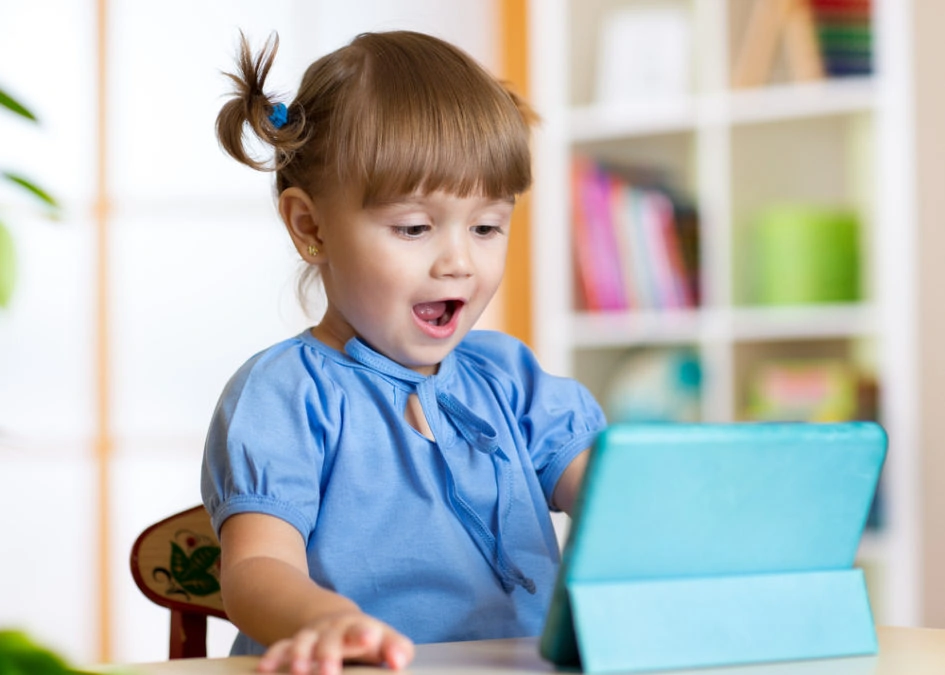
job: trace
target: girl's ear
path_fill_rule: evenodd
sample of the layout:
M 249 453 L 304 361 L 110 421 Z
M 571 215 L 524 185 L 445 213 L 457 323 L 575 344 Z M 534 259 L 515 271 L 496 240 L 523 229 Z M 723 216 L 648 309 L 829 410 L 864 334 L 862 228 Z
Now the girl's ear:
M 279 195 L 278 206 L 280 214 L 297 250 L 304 260 L 311 264 L 319 264 L 325 261 L 323 253 L 323 243 L 320 230 L 321 226 L 321 221 L 317 207 L 309 195 L 303 190 L 297 187 L 289 187 Z

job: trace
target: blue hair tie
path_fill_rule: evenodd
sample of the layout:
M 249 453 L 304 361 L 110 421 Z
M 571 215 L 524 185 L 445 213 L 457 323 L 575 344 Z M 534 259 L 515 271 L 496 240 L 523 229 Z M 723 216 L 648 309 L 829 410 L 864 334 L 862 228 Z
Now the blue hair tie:
M 288 117 L 287 108 L 284 103 L 279 102 L 272 106 L 272 111 L 268 118 L 272 125 L 277 129 L 279 129 L 287 123 Z

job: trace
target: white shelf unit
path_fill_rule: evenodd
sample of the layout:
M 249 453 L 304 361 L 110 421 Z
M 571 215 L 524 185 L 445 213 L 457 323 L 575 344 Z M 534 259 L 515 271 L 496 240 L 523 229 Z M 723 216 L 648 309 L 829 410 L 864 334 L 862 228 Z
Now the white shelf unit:
M 702 418 L 707 421 L 736 421 L 745 402 L 747 373 L 753 363 L 770 355 L 814 354 L 841 355 L 872 372 L 880 386 L 879 416 L 891 439 L 882 481 L 884 526 L 865 535 L 858 559 L 866 568 L 877 622 L 895 625 L 919 625 L 922 604 L 917 489 L 920 473 L 914 417 L 916 393 L 914 289 L 909 272 L 914 263 L 911 135 L 909 2 L 873 0 L 874 75 L 798 84 L 782 81 L 752 90 L 730 90 L 728 75 L 748 9 L 748 0 L 663 0 L 688 9 L 693 59 L 691 91 L 672 100 L 613 105 L 594 103 L 592 91 L 601 17 L 616 7 L 659 4 L 661 0 L 532 0 L 530 7 L 530 96 L 543 120 L 535 139 L 532 253 L 535 295 L 533 303 L 535 346 L 544 364 L 552 371 L 578 377 L 598 396 L 618 360 L 634 347 L 684 344 L 697 349 L 702 367 Z M 575 310 L 570 215 L 570 161 L 575 151 L 616 164 L 656 164 L 670 173 L 695 202 L 700 218 L 701 306 L 690 310 L 591 313 Z M 776 307 L 753 305 L 745 275 L 747 229 L 755 212 L 768 203 L 787 198 L 853 206 L 862 218 L 861 301 L 849 304 Z

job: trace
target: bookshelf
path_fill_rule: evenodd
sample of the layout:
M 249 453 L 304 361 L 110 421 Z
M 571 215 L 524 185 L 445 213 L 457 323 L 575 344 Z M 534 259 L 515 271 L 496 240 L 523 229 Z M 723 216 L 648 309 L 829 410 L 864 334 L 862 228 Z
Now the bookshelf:
M 811 78 L 809 63 L 795 73 L 783 46 L 774 54 L 768 74 L 759 86 L 731 86 L 754 4 L 748 0 L 532 0 L 530 11 L 530 96 L 543 119 L 534 144 L 536 176 L 532 205 L 533 316 L 535 348 L 550 371 L 576 376 L 602 399 L 614 373 L 627 356 L 647 349 L 686 348 L 697 351 L 701 368 L 701 420 L 717 422 L 750 419 L 751 391 L 761 364 L 823 359 L 850 365 L 879 388 L 875 413 L 891 437 L 882 483 L 881 525 L 866 532 L 857 560 L 866 572 L 878 623 L 917 626 L 935 598 L 923 597 L 919 487 L 922 472 L 915 413 L 919 384 L 914 352 L 916 288 L 909 272 L 916 263 L 915 245 L 907 226 L 917 210 L 910 182 L 911 157 L 909 4 L 891 0 L 872 0 L 873 73 Z M 698 207 L 700 304 L 694 308 L 587 311 L 574 262 L 572 171 L 574 157 L 589 157 L 607 166 L 659 168 Z M 782 201 L 841 206 L 858 214 L 858 295 L 848 301 L 775 305 L 759 300 L 751 269 L 758 215 L 767 205 Z M 597 71 L 605 57 L 607 17 L 666 10 L 666 21 L 686 20 L 686 28 L 666 34 L 687 36 L 673 47 L 688 55 L 683 89 L 650 97 L 631 91 L 621 99 L 603 94 Z M 792 0 L 769 0 L 788 6 Z

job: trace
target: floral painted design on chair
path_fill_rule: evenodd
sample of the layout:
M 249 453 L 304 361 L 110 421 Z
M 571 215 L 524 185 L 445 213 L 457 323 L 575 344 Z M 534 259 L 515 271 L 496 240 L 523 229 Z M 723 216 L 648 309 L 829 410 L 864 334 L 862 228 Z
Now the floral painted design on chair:
M 189 600 L 193 596 L 204 597 L 220 591 L 219 577 L 220 571 L 220 548 L 215 539 L 187 529 L 176 532 L 170 544 L 169 562 L 167 567 L 156 566 L 152 571 L 152 576 L 155 580 L 164 581 L 167 585 L 165 592 L 168 596 L 179 595 Z

